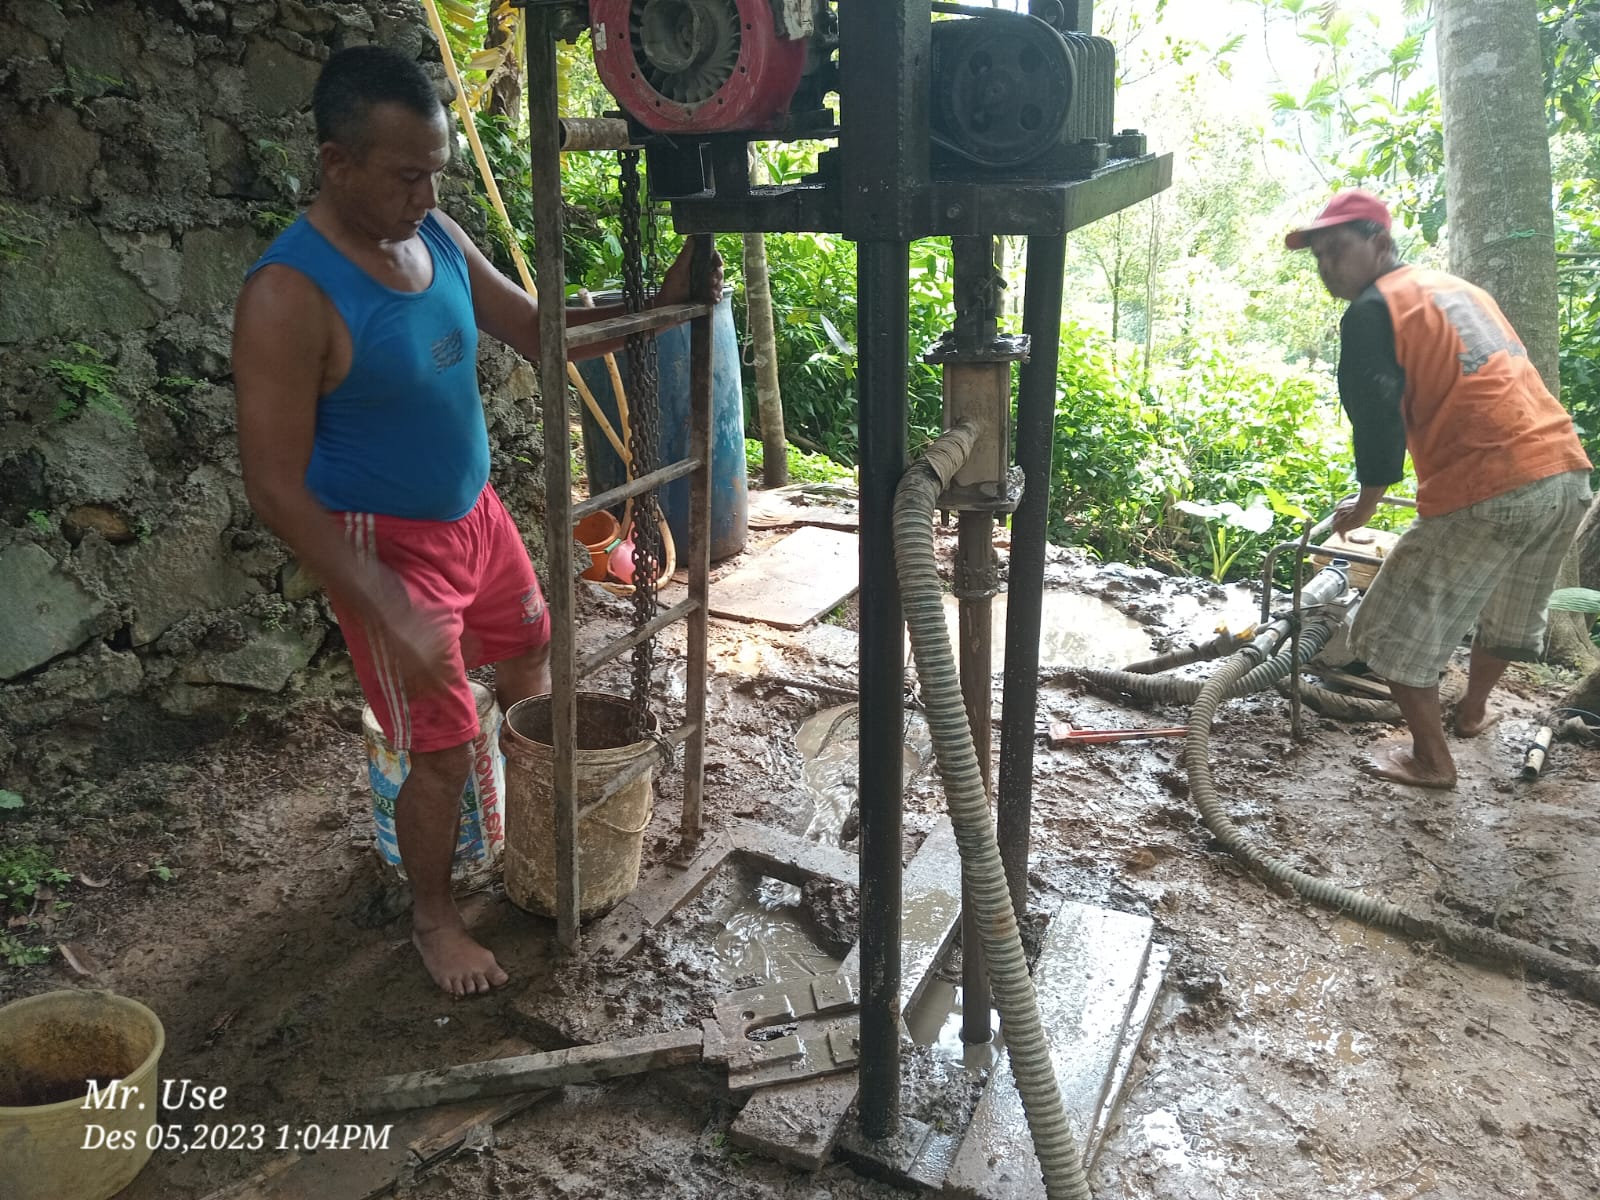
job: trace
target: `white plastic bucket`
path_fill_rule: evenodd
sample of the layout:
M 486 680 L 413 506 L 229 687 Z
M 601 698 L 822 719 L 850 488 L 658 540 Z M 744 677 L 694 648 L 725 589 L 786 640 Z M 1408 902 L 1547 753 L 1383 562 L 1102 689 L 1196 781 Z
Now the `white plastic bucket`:
M 473 768 L 461 797 L 459 824 L 452 876 L 457 886 L 477 886 L 488 881 L 497 869 L 505 838 L 503 807 L 505 763 L 498 736 L 502 716 L 491 690 L 475 681 L 471 682 L 481 729 L 472 744 Z M 391 747 L 369 705 L 363 709 L 362 724 L 366 747 L 376 849 L 382 863 L 402 880 L 406 878 L 399 852 L 395 823 L 395 802 L 409 769 L 408 755 Z
M 502 727 L 501 744 L 509 760 L 507 781 L 510 821 L 506 855 L 505 880 L 508 898 L 520 907 L 548 917 L 556 914 L 558 883 L 556 865 L 550 696 L 535 696 L 514 704 Z M 636 888 L 640 871 L 643 835 L 653 813 L 653 768 L 649 768 L 580 820 L 578 830 L 580 918 L 588 919 L 608 911 Z M 577 693 L 576 789 L 580 810 L 598 799 L 613 776 L 641 757 L 655 757 L 659 751 L 654 739 L 629 742 L 630 704 L 625 698 L 599 693 Z

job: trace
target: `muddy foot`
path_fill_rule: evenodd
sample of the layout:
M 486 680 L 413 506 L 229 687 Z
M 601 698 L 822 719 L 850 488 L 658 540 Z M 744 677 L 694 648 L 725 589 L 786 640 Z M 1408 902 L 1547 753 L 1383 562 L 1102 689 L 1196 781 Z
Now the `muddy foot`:
M 427 931 L 413 930 L 412 940 L 436 985 L 452 995 L 461 996 L 487 992 L 508 982 L 509 976 L 498 964 L 492 952 L 478 943 L 461 927 L 444 927 Z
M 1372 756 L 1370 772 L 1380 778 L 1412 786 L 1440 789 L 1450 789 L 1456 786 L 1456 774 L 1453 768 L 1445 772 L 1436 772 L 1423 767 L 1413 756 L 1410 751 L 1402 747 L 1393 747 L 1374 751 Z
M 1501 714 L 1490 714 L 1485 711 L 1474 715 L 1469 715 L 1458 709 L 1453 723 L 1454 731 L 1460 738 L 1473 738 L 1480 735 L 1498 723 L 1501 718 Z

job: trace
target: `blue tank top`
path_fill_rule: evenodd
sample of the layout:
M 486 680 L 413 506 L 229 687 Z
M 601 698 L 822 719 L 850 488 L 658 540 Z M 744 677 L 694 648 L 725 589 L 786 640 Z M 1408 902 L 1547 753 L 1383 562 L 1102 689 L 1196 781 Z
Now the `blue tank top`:
M 426 290 L 410 294 L 383 286 L 341 252 L 303 216 L 275 239 L 249 273 L 273 263 L 289 266 L 307 276 L 325 293 L 346 324 L 352 341 L 352 361 L 346 380 L 318 402 L 314 446 L 304 482 L 314 497 L 330 510 L 368 512 L 412 519 L 454 521 L 471 512 L 488 479 L 489 447 L 477 376 L 477 333 L 466 256 L 431 213 L 419 231 L 433 261 L 433 280 Z

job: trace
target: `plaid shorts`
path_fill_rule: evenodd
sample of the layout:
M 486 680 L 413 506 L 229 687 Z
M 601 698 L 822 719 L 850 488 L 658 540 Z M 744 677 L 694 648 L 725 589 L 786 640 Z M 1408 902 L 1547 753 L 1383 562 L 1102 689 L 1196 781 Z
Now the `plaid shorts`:
M 1387 557 L 1351 620 L 1350 648 L 1379 676 L 1402 686 L 1427 687 L 1437 683 L 1455 647 L 1476 623 L 1475 645 L 1500 659 L 1535 662 L 1543 655 L 1548 602 L 1561 564 L 1590 502 L 1587 472 L 1570 472 L 1553 476 L 1453 512 L 1415 521 Z

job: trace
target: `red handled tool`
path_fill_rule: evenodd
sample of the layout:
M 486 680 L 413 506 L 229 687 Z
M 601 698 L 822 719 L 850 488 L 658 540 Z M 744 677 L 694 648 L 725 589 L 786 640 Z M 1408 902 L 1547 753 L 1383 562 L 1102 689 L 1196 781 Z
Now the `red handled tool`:
M 1048 732 L 1048 740 L 1051 748 L 1060 748 L 1073 744 L 1099 744 L 1158 737 L 1176 737 L 1187 736 L 1187 727 L 1167 727 L 1147 729 L 1108 729 L 1092 730 L 1076 729 L 1066 723 L 1052 723 Z

